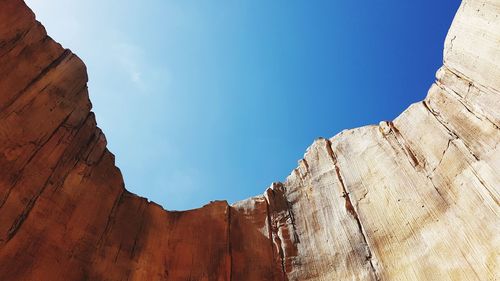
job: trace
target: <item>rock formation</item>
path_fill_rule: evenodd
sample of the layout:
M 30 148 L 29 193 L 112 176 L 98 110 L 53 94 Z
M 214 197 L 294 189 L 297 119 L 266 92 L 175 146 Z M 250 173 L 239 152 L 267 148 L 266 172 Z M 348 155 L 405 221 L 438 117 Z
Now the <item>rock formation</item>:
M 0 0 L 0 280 L 208 280 L 259 281 L 274 280 L 500 280 L 500 231 L 499 208 L 500 169 L 500 2 L 496 0 L 464 0 L 453 23 L 445 44 L 444 63 L 425 100 L 412 105 L 393 121 L 344 131 L 332 138 L 316 140 L 284 183 L 275 183 L 262 195 L 229 205 L 225 202 L 213 202 L 199 209 L 181 212 L 166 211 L 157 205 L 126 191 L 120 171 L 115 167 L 113 155 L 107 150 L 105 137 L 97 127 L 88 96 L 86 69 L 81 60 L 52 40 L 22 0 Z

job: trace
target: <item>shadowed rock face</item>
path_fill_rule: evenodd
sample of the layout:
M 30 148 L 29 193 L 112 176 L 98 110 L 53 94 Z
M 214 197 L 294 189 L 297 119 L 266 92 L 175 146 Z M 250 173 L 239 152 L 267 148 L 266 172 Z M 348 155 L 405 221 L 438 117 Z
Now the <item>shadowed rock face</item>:
M 493 0 L 465 0 L 458 12 L 445 43 L 444 64 L 424 101 L 412 105 L 394 121 L 345 131 L 330 139 L 317 139 L 284 183 L 275 183 L 262 195 L 229 205 L 225 202 L 213 202 L 199 209 L 181 212 L 170 212 L 125 190 L 120 171 L 115 167 L 113 155 L 107 150 L 105 137 L 97 127 L 88 96 L 86 69 L 81 60 L 48 37 L 44 29 L 22 0 L 0 0 L 0 280 L 254 280 L 499 280 L 500 224 L 499 215 L 500 159 L 500 2 Z

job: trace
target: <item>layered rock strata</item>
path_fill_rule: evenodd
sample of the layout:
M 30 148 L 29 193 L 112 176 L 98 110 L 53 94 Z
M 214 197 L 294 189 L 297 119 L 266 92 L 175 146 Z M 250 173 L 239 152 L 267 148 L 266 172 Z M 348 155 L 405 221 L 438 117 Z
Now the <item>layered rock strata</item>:
M 499 280 L 500 231 L 499 208 L 500 168 L 500 2 L 493 0 L 464 0 L 455 18 L 445 43 L 444 64 L 424 101 L 412 105 L 393 121 L 344 131 L 332 138 L 316 140 L 284 183 L 275 183 L 262 195 L 229 205 L 225 201 L 213 202 L 196 210 L 172 212 L 126 191 L 120 171 L 115 167 L 113 155 L 107 150 L 105 137 L 97 127 L 87 92 L 87 75 L 83 61 L 51 39 L 22 0 L 0 0 L 0 280 L 219 280 L 248 281 L 282 280 Z

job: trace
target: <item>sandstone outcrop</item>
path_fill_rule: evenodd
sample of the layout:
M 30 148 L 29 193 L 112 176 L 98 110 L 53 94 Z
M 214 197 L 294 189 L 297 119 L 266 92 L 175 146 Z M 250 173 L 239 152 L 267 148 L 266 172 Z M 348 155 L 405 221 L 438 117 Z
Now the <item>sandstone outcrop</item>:
M 0 0 L 0 280 L 218 280 L 222 281 L 313 280 L 500 280 L 500 231 L 499 208 L 500 171 L 500 2 L 496 0 L 464 0 L 456 16 L 445 42 L 444 64 L 424 101 L 412 105 L 393 121 L 344 131 L 330 139 L 317 139 L 307 151 L 297 167 L 283 183 L 275 183 L 261 195 L 230 205 L 223 201 L 213 202 L 199 209 L 180 212 L 165 211 L 159 206 L 126 191 L 120 171 L 115 167 L 113 155 L 107 150 L 105 137 L 96 125 L 87 91 L 87 76 L 84 64 L 79 58 L 52 40 L 22 0 Z

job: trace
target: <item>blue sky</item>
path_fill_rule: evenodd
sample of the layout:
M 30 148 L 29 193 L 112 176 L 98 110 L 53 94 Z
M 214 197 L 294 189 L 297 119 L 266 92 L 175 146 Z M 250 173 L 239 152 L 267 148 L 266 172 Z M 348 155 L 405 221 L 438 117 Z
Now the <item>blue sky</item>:
M 233 202 L 262 193 L 271 182 L 284 180 L 296 165 L 308 146 L 318 137 L 330 137 L 345 129 L 391 120 L 409 105 L 424 98 L 438 68 L 442 63 L 442 52 L 445 36 L 460 2 L 456 0 L 384 1 L 365 0 L 297 1 L 236 1 L 94 0 L 26 0 L 46 27 L 51 36 L 81 57 L 88 67 L 90 93 L 98 123 L 107 136 L 109 149 L 116 155 L 117 166 L 121 169 L 128 189 L 162 205 L 167 209 L 183 210 L 198 207 L 211 200 L 224 199 Z

